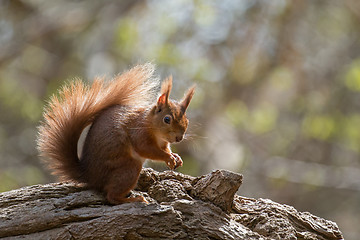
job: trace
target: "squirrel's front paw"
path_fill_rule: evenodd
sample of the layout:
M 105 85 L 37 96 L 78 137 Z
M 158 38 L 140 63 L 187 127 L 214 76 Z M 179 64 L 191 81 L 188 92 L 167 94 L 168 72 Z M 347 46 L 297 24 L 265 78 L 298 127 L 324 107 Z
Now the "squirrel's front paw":
M 174 157 L 171 155 L 169 160 L 167 162 L 166 160 L 166 164 L 172 171 L 174 169 L 176 165 L 176 161 L 175 157 Z
M 176 161 L 174 168 L 175 169 L 183 165 L 183 162 L 181 158 L 178 154 L 174 153 L 171 153 L 171 154 L 175 159 L 175 163 Z
M 174 153 L 171 153 L 170 158 L 170 160 L 166 162 L 167 166 L 171 169 L 173 169 L 171 170 L 178 168 L 176 167 L 182 166 L 183 162 L 181 158 L 178 154 Z

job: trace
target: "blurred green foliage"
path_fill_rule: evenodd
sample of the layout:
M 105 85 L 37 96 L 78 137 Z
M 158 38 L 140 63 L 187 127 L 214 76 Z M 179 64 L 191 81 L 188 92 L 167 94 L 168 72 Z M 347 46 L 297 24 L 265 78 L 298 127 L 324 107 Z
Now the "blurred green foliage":
M 360 189 L 360 16 L 360 1 L 300 1 L 227 0 L 221 1 L 190 0 L 106 1 L 43 1 L 0 0 L 0 192 L 23 186 L 54 180 L 40 162 L 36 150 L 36 128 L 41 120 L 42 110 L 48 98 L 67 82 L 77 77 L 90 81 L 96 76 L 112 77 L 136 64 L 150 61 L 158 65 L 156 74 L 164 78 L 171 74 L 174 78 L 173 98 L 180 98 L 188 87 L 196 83 L 197 89 L 189 110 L 190 122 L 188 140 L 173 147 L 184 158 L 184 166 L 178 170 L 193 175 L 199 175 L 216 168 L 224 168 L 243 173 L 245 180 L 239 194 L 273 199 L 336 221 L 344 232 L 347 239 L 358 237 Z M 165 169 L 164 165 L 148 163 L 158 169 Z
M 345 76 L 345 83 L 346 85 L 350 90 L 359 92 L 360 90 L 360 60 L 354 60 L 351 64 L 349 68 L 347 70 Z

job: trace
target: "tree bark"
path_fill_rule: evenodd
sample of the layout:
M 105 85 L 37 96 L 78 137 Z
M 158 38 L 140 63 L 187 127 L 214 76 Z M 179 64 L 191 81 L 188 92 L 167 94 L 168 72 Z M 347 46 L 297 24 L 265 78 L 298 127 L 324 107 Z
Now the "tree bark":
M 172 171 L 168 171 L 160 173 L 146 167 L 141 173 L 137 189 L 131 194 L 144 196 L 150 204 L 140 203 L 130 203 L 114 206 L 109 204 L 103 196 L 78 184 L 67 182 L 25 187 L 0 194 L 0 236 L 9 239 L 342 239 L 343 237 L 336 223 L 317 217 L 309 213 L 299 212 L 293 207 L 277 203 L 267 199 L 253 199 L 235 195 L 242 182 L 242 175 L 223 170 L 217 170 L 207 175 L 199 177 L 193 177 Z

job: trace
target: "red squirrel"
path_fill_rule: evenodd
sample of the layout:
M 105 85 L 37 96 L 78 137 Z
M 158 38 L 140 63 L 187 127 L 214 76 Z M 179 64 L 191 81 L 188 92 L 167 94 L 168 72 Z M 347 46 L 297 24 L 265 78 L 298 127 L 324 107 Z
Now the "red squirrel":
M 160 96 L 154 101 L 154 90 L 159 83 L 152 78 L 154 67 L 150 64 L 137 66 L 107 82 L 102 79 L 95 79 L 90 87 L 78 80 L 63 87 L 58 96 L 53 96 L 44 112 L 44 120 L 39 127 L 39 131 L 37 143 L 40 155 L 48 166 L 61 180 L 74 180 L 78 182 L 85 183 L 91 188 L 103 193 L 111 204 L 118 204 L 137 201 L 146 202 L 143 197 L 128 197 L 131 190 L 135 188 L 145 159 L 164 161 L 171 170 L 183 165 L 181 157 L 175 153 L 171 152 L 170 143 L 179 142 L 183 139 L 189 123 L 185 113 L 196 89 L 193 87 L 189 89 L 182 100 L 178 102 L 168 99 L 172 86 L 171 76 L 162 83 Z M 82 132 L 87 125 L 91 125 L 85 140 L 80 158 L 78 156 L 77 147 L 79 138 Z

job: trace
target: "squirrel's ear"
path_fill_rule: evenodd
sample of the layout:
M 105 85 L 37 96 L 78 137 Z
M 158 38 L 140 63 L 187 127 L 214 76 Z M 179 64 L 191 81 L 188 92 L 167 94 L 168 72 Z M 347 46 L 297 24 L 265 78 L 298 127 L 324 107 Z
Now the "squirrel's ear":
M 158 99 L 157 104 L 157 106 L 160 110 L 161 108 L 161 107 L 166 105 L 168 103 L 167 99 L 166 94 L 162 94 Z
M 169 96 L 172 88 L 172 76 L 170 76 L 165 80 L 163 82 L 161 88 L 161 95 L 158 99 L 157 104 L 159 109 L 160 108 L 161 110 L 161 106 L 165 106 L 168 105 L 169 100 Z
M 172 87 L 172 76 L 169 76 L 168 78 L 163 81 L 161 88 L 161 94 L 164 95 L 165 95 L 166 99 L 165 97 L 166 103 L 168 103 L 169 97 Z
M 182 112 L 185 112 L 188 107 L 191 100 L 195 92 L 195 86 L 192 87 L 188 90 L 180 104 Z

